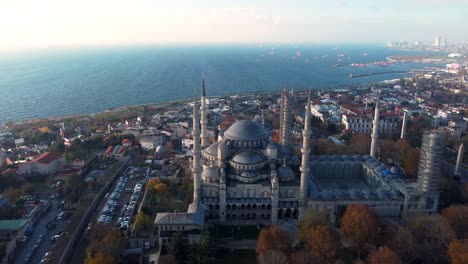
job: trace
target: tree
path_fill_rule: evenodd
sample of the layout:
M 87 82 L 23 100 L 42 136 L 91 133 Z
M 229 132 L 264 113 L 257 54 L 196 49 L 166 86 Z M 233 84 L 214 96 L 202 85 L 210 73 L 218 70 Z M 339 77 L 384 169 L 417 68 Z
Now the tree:
M 24 194 L 31 194 L 35 192 L 35 187 L 32 183 L 28 182 L 24 184 L 21 188 L 21 192 Z
M 122 234 L 118 230 L 114 230 L 109 226 L 102 226 L 99 228 L 95 228 L 92 234 L 91 241 L 86 251 L 87 251 L 86 263 L 117 263 L 121 258 L 122 251 L 124 247 L 125 240 Z
M 299 236 L 301 240 L 305 241 L 307 238 L 308 233 L 316 226 L 321 225 L 325 225 L 323 226 L 329 225 L 330 221 L 329 220 L 329 212 L 326 210 L 317 210 L 310 208 L 306 211 L 306 212 L 303 218 L 300 220 L 298 224 L 299 228 Z
M 368 257 L 368 263 L 371 264 L 399 264 L 402 262 L 401 261 L 397 254 L 387 246 L 382 246 L 377 249 L 371 252 L 370 253 Z
M 415 254 L 416 242 L 410 229 L 404 226 L 397 224 L 393 224 L 395 225 L 390 226 L 387 233 L 390 234 L 385 244 L 388 246 L 398 254 L 403 263 L 412 263 L 415 258 Z
M 256 252 L 261 255 L 269 250 L 279 251 L 284 253 L 288 252 L 291 246 L 292 240 L 288 232 L 282 229 L 276 225 L 271 225 L 262 229 L 259 235 Z
M 93 255 L 90 254 L 86 256 L 85 263 L 88 264 L 114 264 L 115 262 L 112 256 L 101 253 L 97 253 Z
M 363 205 L 357 204 L 348 206 L 345 213 L 341 219 L 341 233 L 343 237 L 348 240 L 354 244 L 358 251 L 358 257 L 360 253 L 360 250 L 365 243 L 371 242 L 375 243 L 377 239 L 379 226 L 377 217 L 373 211 L 367 207 Z
M 444 217 L 455 232 L 455 235 L 459 238 L 463 239 L 464 238 L 468 238 L 468 207 L 464 205 L 451 205 L 450 207 L 446 208 L 442 211 L 442 216 Z
M 179 232 L 174 233 L 173 237 L 172 238 L 171 243 L 169 247 L 169 254 L 170 254 L 176 257 L 177 263 L 181 264 L 188 256 L 189 252 L 188 248 L 186 244 L 183 240 L 183 233 L 179 231 Z
M 411 177 L 416 177 L 419 163 L 419 155 L 420 157 L 419 151 L 418 151 L 409 144 L 407 140 L 403 139 L 401 139 L 397 141 L 396 146 L 398 150 L 399 148 L 399 160 L 400 164 L 405 171 L 406 174 Z
M 448 253 L 449 258 L 451 264 L 464 264 L 468 263 L 468 239 L 463 239 L 465 240 L 454 240 L 449 244 Z
M 193 245 L 190 250 L 189 263 L 200 264 L 204 264 L 208 263 L 211 256 L 214 250 L 215 246 L 211 237 L 209 233 L 205 231 L 201 236 L 200 243 L 198 244 Z
M 7 198 L 11 199 L 13 201 L 17 199 L 21 196 L 21 190 L 17 188 L 11 187 L 8 188 L 2 192 L 2 195 Z
M 355 154 L 365 154 L 369 153 L 370 150 L 371 140 L 370 136 L 367 134 L 355 134 L 357 135 L 353 135 L 350 141 L 350 145 L 352 149 Z
M 319 260 L 319 263 L 331 263 L 336 257 L 337 250 L 339 241 L 337 235 L 329 226 L 319 225 L 313 228 L 308 234 L 306 243 L 306 247 L 313 256 Z
M 415 252 L 416 258 L 425 263 L 435 263 L 444 262 L 446 257 L 445 253 L 451 240 L 455 238 L 454 232 L 446 220 L 442 217 L 438 215 L 424 215 L 410 221 L 409 226 L 415 239 L 416 245 Z
M 135 222 L 135 228 L 138 230 L 146 230 L 150 228 L 152 224 L 152 222 L 150 216 L 149 216 L 142 211 L 141 211 L 137 214 Z
M 258 263 L 263 264 L 288 264 L 288 259 L 285 253 L 276 250 L 268 249 L 263 253 L 258 256 Z
M 301 250 L 296 251 L 291 254 L 289 260 L 290 258 L 290 263 L 295 264 L 311 264 L 312 257 L 311 256 L 305 249 L 301 249 Z

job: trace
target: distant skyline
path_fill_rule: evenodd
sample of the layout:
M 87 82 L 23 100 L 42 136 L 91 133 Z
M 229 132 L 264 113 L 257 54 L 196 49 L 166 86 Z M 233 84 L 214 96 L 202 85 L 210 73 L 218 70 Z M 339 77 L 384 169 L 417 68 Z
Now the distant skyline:
M 272 42 L 295 43 L 385 43 L 389 41 L 404 39 L 410 41 L 432 41 L 436 35 L 446 37 L 449 43 L 466 41 L 468 30 L 468 9 L 467 0 L 396 0 L 392 1 L 374 0 L 285 1 L 279 0 L 241 1 L 226 1 L 204 0 L 193 1 L 171 0 L 80 0 L 0 0 L 0 49 L 39 48 L 61 46 L 127 45 L 138 44 L 164 44 L 247 43 L 265 43 Z

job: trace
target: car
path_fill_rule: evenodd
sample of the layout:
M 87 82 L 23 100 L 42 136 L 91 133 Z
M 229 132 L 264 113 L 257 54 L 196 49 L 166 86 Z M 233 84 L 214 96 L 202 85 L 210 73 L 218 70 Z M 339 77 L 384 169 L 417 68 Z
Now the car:
M 59 230 L 56 234 L 56 235 L 61 236 L 63 234 L 63 230 Z
M 28 236 L 27 235 L 23 236 L 20 240 L 22 242 L 26 242 L 28 238 Z
M 54 235 L 49 239 L 52 239 L 50 240 L 54 242 L 57 241 L 60 237 L 60 235 Z

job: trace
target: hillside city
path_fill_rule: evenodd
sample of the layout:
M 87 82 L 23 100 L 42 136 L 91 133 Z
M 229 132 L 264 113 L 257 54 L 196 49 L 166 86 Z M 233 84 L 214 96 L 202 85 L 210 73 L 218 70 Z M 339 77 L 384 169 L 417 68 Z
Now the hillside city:
M 297 90 L 289 88 L 279 91 L 211 97 L 209 81 L 196 84 L 196 99 L 161 104 L 117 108 L 100 113 L 18 122 L 7 122 L 0 130 L 0 261 L 4 263 L 339 263 L 468 263 L 468 167 L 465 147 L 468 143 L 468 80 L 466 62 L 450 62 L 447 67 L 414 74 L 410 77 L 374 83 L 345 86 L 330 90 Z M 393 47 L 407 48 L 405 43 L 392 43 Z M 446 46 L 444 38 L 437 40 L 437 46 Z

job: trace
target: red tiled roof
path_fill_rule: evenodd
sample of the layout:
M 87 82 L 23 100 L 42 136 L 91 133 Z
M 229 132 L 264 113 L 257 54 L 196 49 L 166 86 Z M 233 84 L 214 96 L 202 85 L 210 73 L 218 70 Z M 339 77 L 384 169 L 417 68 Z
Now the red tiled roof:
M 112 152 L 114 148 L 113 146 L 109 146 L 106 150 L 104 154 L 106 155 Z
M 65 153 L 59 152 L 46 152 L 37 157 L 32 160 L 34 162 L 38 162 L 44 164 L 49 164 L 52 162 L 61 158 L 63 158 L 64 154 Z
M 123 141 L 122 139 L 122 144 L 126 144 L 126 143 L 130 144 L 133 142 L 129 139 L 124 139 Z

